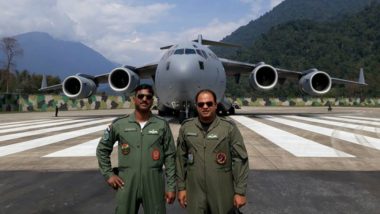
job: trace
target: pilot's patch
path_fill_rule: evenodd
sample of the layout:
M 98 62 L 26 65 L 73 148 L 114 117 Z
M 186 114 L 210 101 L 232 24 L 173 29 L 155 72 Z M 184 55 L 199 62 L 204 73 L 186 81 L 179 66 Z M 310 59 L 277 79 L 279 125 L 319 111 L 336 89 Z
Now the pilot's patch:
M 218 135 L 214 134 L 209 134 L 207 137 L 207 139 L 218 139 Z
M 128 132 L 133 131 L 137 131 L 137 129 L 135 128 L 125 128 L 124 132 L 125 131 Z
M 122 143 L 121 146 L 121 150 L 123 155 L 128 155 L 130 151 L 130 147 L 129 144 L 125 143 Z
M 220 165 L 224 165 L 226 163 L 227 157 L 225 153 L 221 152 L 219 152 L 218 154 L 217 152 L 216 158 L 216 162 Z
M 156 161 L 160 159 L 160 153 L 159 149 L 156 148 L 152 151 L 151 155 L 153 160 Z
M 197 133 L 191 132 L 187 132 L 186 135 L 189 136 L 197 136 Z
M 154 129 L 150 130 L 149 129 L 148 134 L 150 134 L 157 135 L 158 133 L 158 131 Z

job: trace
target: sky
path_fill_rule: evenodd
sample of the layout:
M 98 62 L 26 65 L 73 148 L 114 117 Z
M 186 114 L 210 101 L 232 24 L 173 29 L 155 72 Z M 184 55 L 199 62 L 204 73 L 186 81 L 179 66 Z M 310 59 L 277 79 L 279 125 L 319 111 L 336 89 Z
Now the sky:
M 58 39 L 80 42 L 99 52 L 108 59 L 119 64 L 138 66 L 153 62 L 158 61 L 163 53 L 159 48 L 163 46 L 169 45 L 184 41 L 196 39 L 198 35 L 202 34 L 203 38 L 218 41 L 229 35 L 241 26 L 245 25 L 261 16 L 284 0 L 11 0 L 0 0 L 0 37 L 11 36 L 34 31 L 45 32 Z

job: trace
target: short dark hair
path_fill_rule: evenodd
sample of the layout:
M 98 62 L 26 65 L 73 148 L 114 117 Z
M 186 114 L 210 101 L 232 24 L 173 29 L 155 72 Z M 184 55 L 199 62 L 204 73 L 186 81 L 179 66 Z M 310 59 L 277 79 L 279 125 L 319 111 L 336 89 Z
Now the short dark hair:
M 149 92 L 153 95 L 154 95 L 154 91 L 152 86 L 148 84 L 141 84 L 137 86 L 134 90 L 135 94 L 139 91 L 144 89 L 148 89 Z
M 197 103 L 197 100 L 200 94 L 203 93 L 208 93 L 212 94 L 213 98 L 215 103 L 217 103 L 217 98 L 215 92 L 209 89 L 204 89 L 200 90 L 196 95 L 195 98 L 195 103 Z

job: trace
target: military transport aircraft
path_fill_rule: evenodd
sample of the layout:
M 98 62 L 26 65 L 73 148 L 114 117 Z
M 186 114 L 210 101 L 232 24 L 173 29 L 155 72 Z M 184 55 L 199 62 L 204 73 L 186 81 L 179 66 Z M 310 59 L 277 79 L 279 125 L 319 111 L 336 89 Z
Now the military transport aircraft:
M 126 66 L 115 68 L 109 73 L 93 76 L 82 74 L 78 74 L 65 78 L 63 83 L 47 87 L 45 82 L 41 88 L 41 91 L 55 90 L 62 89 L 64 94 L 71 98 L 85 98 L 94 94 L 99 84 L 107 82 L 113 91 L 129 93 L 139 84 L 141 79 L 149 79 L 153 80 L 155 91 L 157 97 L 159 114 L 164 115 L 170 112 L 178 113 L 180 121 L 192 115 L 195 106 L 194 97 L 199 90 L 207 88 L 213 90 L 216 94 L 221 112 L 225 113 L 234 114 L 235 110 L 231 104 L 224 96 L 226 88 L 226 75 L 238 77 L 242 74 L 249 74 L 249 84 L 253 89 L 262 90 L 270 90 L 276 86 L 279 82 L 288 78 L 299 82 L 299 85 L 302 91 L 310 95 L 322 95 L 326 93 L 331 89 L 332 83 L 366 85 L 363 72 L 362 70 L 360 73 L 358 82 L 330 77 L 328 73 L 314 68 L 303 71 L 292 71 L 274 67 L 263 62 L 253 64 L 218 58 L 208 47 L 209 45 L 231 47 L 236 47 L 236 45 L 213 41 L 203 39 L 200 34 L 197 40 L 164 47 L 160 49 L 168 49 L 159 62 L 144 65 L 140 67 Z

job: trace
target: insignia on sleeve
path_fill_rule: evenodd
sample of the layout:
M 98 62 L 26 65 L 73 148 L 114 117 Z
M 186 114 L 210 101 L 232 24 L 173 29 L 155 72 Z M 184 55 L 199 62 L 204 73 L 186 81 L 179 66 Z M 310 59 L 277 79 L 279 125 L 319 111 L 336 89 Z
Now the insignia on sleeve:
M 160 153 L 159 149 L 156 148 L 152 151 L 151 155 L 153 160 L 156 161 L 160 159 Z
M 110 127 L 106 127 L 108 128 L 104 131 L 103 138 L 104 140 L 108 140 L 110 135 Z
M 216 162 L 220 165 L 224 165 L 226 163 L 227 157 L 225 153 L 221 152 L 220 152 L 216 154 Z
M 189 152 L 188 155 L 188 159 L 187 160 L 188 164 L 193 164 L 194 162 L 194 156 L 192 152 Z
M 129 144 L 125 143 L 122 143 L 121 146 L 121 150 L 123 155 L 128 155 L 130 151 L 130 147 Z

